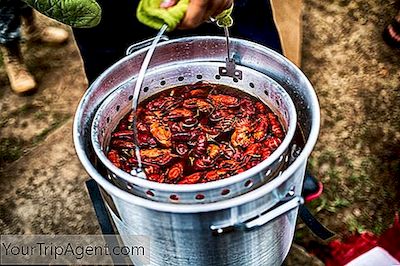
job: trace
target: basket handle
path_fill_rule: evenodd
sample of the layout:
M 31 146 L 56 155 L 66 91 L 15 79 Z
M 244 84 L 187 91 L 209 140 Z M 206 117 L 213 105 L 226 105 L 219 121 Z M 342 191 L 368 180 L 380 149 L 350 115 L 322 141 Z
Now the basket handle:
M 213 234 L 221 234 L 226 233 L 232 231 L 236 229 L 247 231 L 255 229 L 262 226 L 284 214 L 298 207 L 304 203 L 304 199 L 300 196 L 292 196 L 284 198 L 271 208 L 258 216 L 250 219 L 244 222 L 238 223 L 231 225 L 223 225 L 219 226 L 211 225 L 210 228 Z
M 154 38 L 147 39 L 143 41 L 130 45 L 126 50 L 126 56 L 127 56 L 138 50 L 139 50 L 145 47 L 150 46 L 156 37 L 152 37 Z M 169 39 L 169 37 L 165 35 L 162 35 L 160 38 L 160 42 L 163 41 L 168 41 Z

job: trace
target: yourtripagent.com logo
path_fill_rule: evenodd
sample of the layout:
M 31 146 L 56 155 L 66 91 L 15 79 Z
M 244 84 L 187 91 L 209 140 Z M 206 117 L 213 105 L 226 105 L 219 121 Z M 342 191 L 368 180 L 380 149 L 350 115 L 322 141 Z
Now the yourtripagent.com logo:
M 46 265 L 51 264 L 59 265 L 63 264 L 98 265 L 109 265 L 116 264 L 129 265 L 133 263 L 135 265 L 144 265 L 149 264 L 149 246 L 150 248 L 149 238 L 144 236 L 112 235 L 59 235 L 55 236 L 41 235 L 26 236 L 4 235 L 1 238 L 1 264 L 7 265 L 26 264 Z

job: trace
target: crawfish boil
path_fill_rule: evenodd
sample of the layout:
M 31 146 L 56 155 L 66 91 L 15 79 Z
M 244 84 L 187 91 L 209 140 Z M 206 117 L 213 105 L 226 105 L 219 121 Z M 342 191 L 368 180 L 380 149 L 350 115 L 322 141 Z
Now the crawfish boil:
M 144 171 L 149 180 L 162 183 L 181 184 L 191 184 L 209 182 L 225 178 L 243 172 L 268 158 L 277 148 L 283 140 L 285 133 L 276 115 L 263 103 L 255 97 L 235 89 L 226 86 L 206 83 L 196 83 L 196 84 L 177 87 L 159 93 L 141 103 L 138 108 L 136 113 L 130 112 L 121 120 L 112 134 L 107 155 L 108 159 L 117 167 L 129 173 L 137 167 L 137 159 L 135 155 L 135 144 L 132 126 L 132 122 L 135 115 L 137 119 L 137 138 Z

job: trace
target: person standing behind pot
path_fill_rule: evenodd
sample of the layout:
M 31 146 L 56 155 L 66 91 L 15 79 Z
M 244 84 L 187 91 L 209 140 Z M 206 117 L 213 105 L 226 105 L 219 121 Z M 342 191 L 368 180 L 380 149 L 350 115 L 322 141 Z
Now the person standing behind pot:
M 155 36 L 157 31 L 139 22 L 135 14 L 139 1 L 135 0 L 118 0 L 118 6 L 111 0 L 96 0 L 102 10 L 102 18 L 100 23 L 95 27 L 86 29 L 74 28 L 74 35 L 81 53 L 84 63 L 85 70 L 89 83 L 93 82 L 103 71 L 120 59 L 125 56 L 125 50 L 132 44 Z M 260 43 L 282 54 L 282 51 L 279 36 L 273 17 L 271 5 L 268 1 L 242 0 L 235 2 L 232 15 L 233 19 L 233 26 L 230 28 L 231 36 L 245 39 Z M 184 36 L 203 35 L 224 35 L 223 30 L 215 25 L 210 23 L 203 23 L 209 20 L 210 16 L 215 16 L 232 4 L 232 0 L 190 0 L 188 8 L 183 19 L 177 29 L 166 33 L 171 38 L 175 38 Z M 172 5 L 176 2 L 170 1 L 159 1 L 165 6 Z
M 2 53 L 4 64 L 10 83 L 12 90 L 16 93 L 21 95 L 33 93 L 36 88 L 36 81 L 26 68 L 21 51 L 20 43 L 21 37 L 21 31 L 20 31 L 22 19 L 26 27 L 26 31 L 25 31 L 27 39 L 31 41 L 40 41 L 48 43 L 62 43 L 68 39 L 68 34 L 64 29 L 53 27 L 47 27 L 42 30 L 38 27 L 37 21 L 33 9 L 23 2 L 19 0 L 0 0 L 0 48 Z

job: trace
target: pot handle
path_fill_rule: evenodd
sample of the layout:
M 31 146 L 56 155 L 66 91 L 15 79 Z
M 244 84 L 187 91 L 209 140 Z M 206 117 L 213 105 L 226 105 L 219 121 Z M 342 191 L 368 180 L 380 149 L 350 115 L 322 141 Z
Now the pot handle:
M 300 205 L 304 203 L 304 199 L 300 196 L 289 196 L 291 197 L 286 197 L 279 202 L 274 206 L 268 210 L 256 217 L 250 219 L 244 222 L 239 223 L 231 225 L 223 225 L 219 226 L 211 225 L 210 228 L 213 234 L 220 234 L 232 231 L 236 229 L 247 231 L 255 229 L 262 226 L 295 208 L 299 207 Z
M 126 56 L 130 55 L 131 54 L 136 51 L 148 46 L 150 46 L 156 37 L 152 37 L 154 38 L 147 39 L 143 41 L 133 44 L 128 47 L 126 51 Z M 160 39 L 160 43 L 162 41 L 167 41 L 169 40 L 168 36 L 164 35 L 162 35 Z

